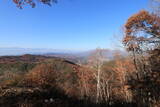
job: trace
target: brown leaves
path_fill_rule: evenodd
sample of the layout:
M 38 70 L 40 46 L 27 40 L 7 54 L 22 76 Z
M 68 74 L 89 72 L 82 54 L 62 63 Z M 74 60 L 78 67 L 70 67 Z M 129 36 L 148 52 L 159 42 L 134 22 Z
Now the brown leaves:
M 132 52 L 133 56 L 133 61 L 136 69 L 136 73 L 132 73 L 134 74 L 130 76 L 130 81 L 129 79 L 128 84 L 130 84 L 134 94 L 133 93 L 134 96 L 144 100 L 145 104 L 148 103 L 154 103 L 148 100 L 153 99 L 157 101 L 159 100 L 159 94 L 160 96 L 159 89 L 160 89 L 159 84 L 159 76 L 160 76 L 159 72 L 160 52 L 160 17 L 156 14 L 150 13 L 146 11 L 143 10 L 136 14 L 135 14 L 128 19 L 126 24 L 125 25 L 125 36 L 123 40 L 123 43 L 126 47 L 128 51 Z M 140 99 L 135 99 L 135 101 L 138 101 Z M 148 95 L 148 92 L 150 92 L 150 95 Z
M 29 86 L 35 85 L 38 86 L 52 85 L 56 85 L 54 83 L 56 75 L 56 73 L 53 68 L 50 64 L 41 64 L 37 66 L 32 70 L 32 71 L 27 74 L 25 81 L 26 82 L 25 84 Z
M 160 30 L 160 24 L 159 20 L 160 22 L 160 17 L 159 17 L 154 14 L 150 14 L 149 12 L 143 10 L 138 13 L 129 18 L 125 26 L 126 28 L 126 34 L 131 35 L 135 32 L 139 30 L 144 31 L 147 33 L 151 33 L 151 34 L 154 36 L 159 35 L 160 33 L 159 28 Z M 153 34 L 152 33 L 156 33 L 154 34 Z
M 154 41 L 158 39 L 159 42 L 160 37 L 160 17 L 154 14 L 152 14 L 144 10 L 143 10 L 136 14 L 135 14 L 128 19 L 126 24 L 125 25 L 125 36 L 123 40 L 123 44 L 127 47 L 128 51 L 136 51 L 136 52 L 140 51 L 144 51 L 146 48 L 143 46 L 147 45 L 149 49 L 149 44 L 156 42 Z

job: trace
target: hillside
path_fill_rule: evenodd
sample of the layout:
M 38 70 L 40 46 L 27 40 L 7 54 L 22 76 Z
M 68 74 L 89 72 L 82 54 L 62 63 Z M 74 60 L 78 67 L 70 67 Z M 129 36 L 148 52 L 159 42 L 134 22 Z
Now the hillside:
M 45 56 L 37 55 L 32 55 L 26 54 L 28 55 L 16 56 L 6 56 L 0 57 L 0 107 L 4 105 L 7 107 L 23 107 L 24 105 L 28 107 L 54 107 L 52 106 L 61 107 L 97 107 L 110 106 L 110 104 L 102 99 L 100 103 L 96 103 L 97 87 L 97 70 L 91 67 L 93 65 L 78 65 L 72 62 L 62 58 Z M 126 85 L 121 82 L 121 77 L 125 75 L 120 75 L 121 69 L 128 72 L 131 67 L 134 71 L 134 67 L 128 58 L 117 56 L 117 59 L 105 62 L 101 67 L 101 71 L 104 75 L 101 75 L 101 80 L 102 84 L 101 87 L 104 88 L 104 94 L 109 89 L 105 86 L 110 86 L 109 92 L 112 103 L 113 102 L 112 106 L 117 104 L 123 106 L 134 106 L 134 102 L 130 105 L 130 102 L 122 102 L 126 99 L 123 89 Z M 107 98 L 106 94 L 103 98 Z
M 18 56 L 1 56 L 0 59 L 0 63 L 14 63 L 18 62 L 31 63 L 41 62 L 47 59 L 56 59 L 58 58 L 52 57 L 53 58 L 44 56 L 36 55 L 24 54 L 26 55 Z
M 58 102 L 51 102 L 52 106 L 56 104 L 63 105 L 63 106 L 71 101 L 72 101 L 73 104 L 73 101 L 71 97 L 79 96 L 79 76 L 78 72 L 81 67 L 69 61 L 59 58 L 41 56 L 31 55 L 25 55 L 21 56 L 8 56 L 0 57 L 0 106 L 6 105 L 11 106 L 18 106 L 18 104 L 29 103 L 35 103 L 32 105 L 37 106 L 43 106 L 44 107 L 44 103 L 45 99 L 51 99 L 55 101 L 58 100 Z M 45 105 L 49 105 L 51 104 L 46 102 Z

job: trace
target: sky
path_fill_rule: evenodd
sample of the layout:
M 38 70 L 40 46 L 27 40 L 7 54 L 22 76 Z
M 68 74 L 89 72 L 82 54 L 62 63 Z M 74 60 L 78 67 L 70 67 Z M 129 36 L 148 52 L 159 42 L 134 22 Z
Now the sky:
M 142 9 L 146 9 L 148 6 L 148 0 L 61 0 L 56 4 L 49 6 L 38 3 L 35 8 L 31 8 L 30 6 L 26 6 L 22 9 L 18 9 L 14 3 L 10 0 L 0 0 L 0 47 L 4 47 L 35 48 L 46 48 L 50 49 L 73 50 L 86 50 L 93 49 L 98 47 L 111 49 L 115 48 L 114 42 L 119 35 L 119 38 L 121 34 L 120 32 L 122 27 L 130 16 L 135 13 Z

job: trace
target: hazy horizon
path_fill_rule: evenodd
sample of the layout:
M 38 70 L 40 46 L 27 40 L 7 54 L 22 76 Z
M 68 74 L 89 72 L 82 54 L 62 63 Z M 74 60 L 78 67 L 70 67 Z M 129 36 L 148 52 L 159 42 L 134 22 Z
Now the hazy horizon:
M 17 55 L 31 54 L 40 55 L 52 53 L 63 54 L 73 54 L 80 53 L 84 53 L 92 51 L 93 51 L 97 48 L 93 49 L 85 50 L 74 50 L 60 49 L 44 48 L 28 48 L 12 47 L 0 47 L 0 56 Z M 112 49 L 102 48 L 100 49 L 112 51 L 116 51 L 118 49 Z M 120 49 L 117 51 L 125 52 L 125 50 L 120 50 Z

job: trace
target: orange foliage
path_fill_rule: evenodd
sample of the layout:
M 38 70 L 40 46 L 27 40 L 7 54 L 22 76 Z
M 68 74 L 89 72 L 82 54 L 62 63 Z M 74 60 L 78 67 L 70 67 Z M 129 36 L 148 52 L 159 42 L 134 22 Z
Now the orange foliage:
M 123 59 L 119 58 L 117 60 L 116 58 L 115 66 L 112 68 L 115 74 L 115 86 L 118 86 L 114 88 L 113 89 L 113 93 L 115 94 L 116 98 L 118 98 L 122 100 L 123 101 L 131 101 L 132 99 L 132 94 L 130 89 L 129 91 L 130 86 L 127 83 L 128 79 L 130 78 L 129 76 L 133 74 L 136 70 L 135 69 L 134 63 L 133 65 L 132 60 L 130 60 L 130 58 Z
M 79 72 L 77 72 L 79 84 L 79 89 L 81 93 L 80 94 L 81 97 L 91 97 L 89 98 L 93 97 L 96 91 L 96 81 L 94 77 L 92 69 L 91 71 L 90 68 L 84 67 L 80 67 L 80 68 L 76 70 Z
M 156 14 L 150 13 L 144 10 L 132 16 L 128 19 L 126 24 L 125 27 L 125 36 L 123 40 L 123 42 L 126 47 L 128 51 L 132 52 L 133 56 L 133 61 L 136 68 L 136 73 L 133 73 L 137 76 L 132 75 L 130 78 L 130 81 L 128 81 L 128 85 L 129 83 L 134 93 L 134 97 L 139 97 L 139 99 L 134 98 L 136 99 L 133 100 L 137 101 L 140 99 L 144 100 L 143 101 L 138 103 L 140 103 L 145 105 L 150 104 L 152 104 L 159 101 L 160 97 L 158 96 L 160 95 L 159 90 L 160 89 L 159 84 L 159 80 L 160 72 L 159 74 L 160 56 L 160 29 L 160 17 Z
M 127 47 L 128 51 L 133 51 L 133 50 L 137 52 L 139 51 L 143 51 L 145 49 L 144 46 L 146 42 L 149 49 L 149 44 L 159 42 L 160 34 L 160 17 L 155 14 L 151 14 L 148 12 L 144 10 L 143 10 L 136 14 L 135 14 L 128 19 L 126 24 L 125 25 L 125 36 L 123 40 L 124 45 Z
M 37 85 L 35 86 L 39 86 L 52 85 L 50 86 L 55 85 L 55 81 L 56 73 L 51 65 L 47 64 L 42 64 L 37 66 L 35 68 L 27 74 L 25 80 L 25 84 L 28 86 Z

